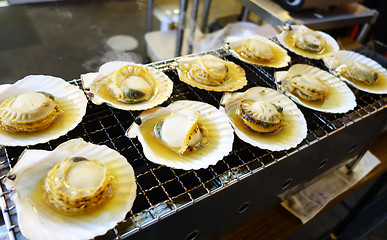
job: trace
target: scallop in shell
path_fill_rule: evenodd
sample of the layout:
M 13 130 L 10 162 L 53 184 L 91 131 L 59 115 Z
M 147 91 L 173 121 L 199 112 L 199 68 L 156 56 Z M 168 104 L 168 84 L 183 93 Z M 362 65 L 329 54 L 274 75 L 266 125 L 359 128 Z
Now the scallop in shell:
M 148 66 L 128 62 L 114 61 L 106 63 L 100 67 L 99 71 L 95 73 L 89 73 L 81 75 L 81 78 L 85 89 L 89 89 L 88 92 L 92 102 L 98 105 L 104 103 L 116 108 L 124 110 L 145 110 L 161 104 L 169 98 L 173 89 L 173 82 L 169 79 L 167 75 L 160 71 Z
M 274 72 L 278 90 L 284 93 L 297 103 L 311 109 L 324 112 L 337 113 L 344 113 L 355 108 L 356 104 L 356 99 L 352 91 L 338 78 L 327 72 L 313 66 L 302 64 L 295 64 L 287 71 L 282 71 Z M 315 99 L 306 99 L 299 96 L 315 97 L 313 96 L 322 96 L 321 100 Z M 289 84 L 292 80 L 296 81 L 296 84 Z M 298 87 L 297 91 L 291 91 L 297 87 Z
M 334 55 L 328 56 L 323 58 L 324 63 L 330 70 L 334 74 L 340 77 L 344 81 L 349 84 L 363 91 L 371 93 L 380 94 L 387 94 L 387 70 L 375 61 L 361 54 L 351 51 L 345 50 L 341 50 Z
M 190 85 L 203 89 L 213 91 L 234 91 L 244 87 L 247 83 L 244 69 L 232 62 L 221 59 L 212 55 L 206 55 L 201 57 L 186 57 L 178 59 L 178 72 L 180 80 Z
M 252 64 L 259 65 L 267 67 L 278 68 L 286 67 L 289 63 L 291 59 L 288 55 L 286 50 L 269 39 L 259 35 L 255 35 L 247 38 L 240 38 L 230 37 L 226 40 L 229 45 L 231 54 L 236 57 L 245 62 Z
M 144 154 L 147 159 L 155 163 L 165 165 L 174 168 L 187 170 L 194 169 L 206 168 L 210 165 L 214 165 L 232 150 L 233 138 L 233 131 L 229 123 L 226 115 L 207 103 L 193 101 L 184 100 L 174 102 L 165 108 L 159 107 L 144 111 L 128 130 L 126 135 L 131 138 L 137 137 L 142 145 Z
M 21 146 L 32 145 L 49 141 L 57 138 L 65 134 L 77 126 L 81 121 L 86 112 L 87 100 L 82 90 L 60 78 L 42 75 L 30 75 L 20 80 L 13 84 L 2 85 L 0 89 L 0 101 L 1 105 L 0 116 L 3 126 L 0 130 L 0 145 L 11 146 Z
M 238 92 L 232 93 L 226 93 L 222 100 L 222 106 L 220 109 L 228 115 L 230 122 L 239 138 L 252 145 L 263 149 L 267 149 L 273 151 L 279 151 L 289 149 L 295 147 L 306 137 L 307 131 L 307 126 L 306 121 L 302 113 L 297 107 L 297 105 L 284 95 L 270 88 L 258 87 L 253 87 L 242 93 Z M 252 131 L 250 127 L 245 122 L 241 113 L 243 106 L 247 102 L 253 103 L 257 105 L 254 111 L 257 116 L 262 120 L 273 123 L 277 125 L 273 130 L 272 125 L 262 126 L 265 128 L 270 128 L 271 132 L 267 133 L 258 131 Z
M 81 139 L 73 139 L 61 144 L 52 151 L 38 150 L 25 150 L 10 173 L 13 177 L 5 181 L 6 188 L 14 190 L 10 199 L 15 202 L 20 230 L 24 236 L 30 239 L 90 239 L 98 235 L 102 235 L 115 226 L 120 221 L 124 220 L 127 213 L 131 208 L 136 195 L 136 185 L 133 169 L 124 157 L 117 152 L 107 147 L 85 142 Z M 51 184 L 56 194 L 64 194 L 55 198 L 63 205 L 65 200 L 74 204 L 81 203 L 81 207 L 71 206 L 72 212 L 94 204 L 100 198 L 107 194 L 103 191 L 110 188 L 107 183 L 100 179 L 114 180 L 114 188 L 109 190 L 110 197 L 94 210 L 74 216 L 60 213 L 56 209 L 46 202 L 45 183 L 58 180 L 45 180 L 46 177 L 60 177 L 64 174 L 65 183 L 72 188 L 66 191 L 66 187 L 55 182 Z M 56 168 L 58 164 L 63 165 L 54 173 L 48 174 Z M 85 205 L 85 199 L 93 200 Z M 95 190 L 94 185 L 102 187 Z M 103 175 L 99 172 L 104 169 Z M 101 190 L 105 193 L 101 195 Z
M 291 25 L 288 27 L 283 29 L 283 30 L 277 37 L 280 42 L 284 47 L 297 54 L 307 58 L 316 59 L 320 59 L 333 53 L 339 51 L 339 46 L 335 39 L 329 35 L 323 32 L 319 31 L 315 31 L 306 27 L 302 25 Z

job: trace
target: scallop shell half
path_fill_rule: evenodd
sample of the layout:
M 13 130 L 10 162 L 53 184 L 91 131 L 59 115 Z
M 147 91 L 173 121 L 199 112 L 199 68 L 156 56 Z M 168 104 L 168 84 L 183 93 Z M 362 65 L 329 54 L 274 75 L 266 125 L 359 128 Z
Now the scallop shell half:
M 284 95 L 272 89 L 263 87 L 253 87 L 242 93 L 238 92 L 232 93 L 226 93 L 222 100 L 222 105 L 225 107 L 220 107 L 220 110 L 225 112 L 228 116 L 230 122 L 234 129 L 237 136 L 244 141 L 252 145 L 263 149 L 267 149 L 273 151 L 279 151 L 289 149 L 295 147 L 306 137 L 307 131 L 307 123 L 302 113 L 294 102 Z M 249 99 L 256 101 L 267 101 L 283 108 L 285 122 L 288 126 L 281 128 L 278 132 L 274 133 L 265 134 L 253 132 L 243 125 L 243 124 L 237 113 L 239 107 L 242 100 Z
M 212 91 L 222 92 L 227 91 L 235 91 L 242 88 L 248 83 L 246 78 L 244 69 L 238 65 L 230 61 L 219 59 L 221 61 L 227 66 L 228 70 L 225 81 L 222 85 L 214 86 L 207 85 L 197 81 L 190 77 L 189 72 L 192 65 L 196 63 L 196 62 L 200 57 L 184 57 L 177 60 L 178 66 L 177 70 L 180 80 L 190 85 L 198 88 L 207 90 Z
M 20 146 L 33 145 L 55 139 L 65 134 L 77 126 L 81 121 L 86 112 L 87 100 L 82 90 L 60 78 L 42 75 L 29 75 L 13 84 L 9 84 L 5 85 L 0 88 L 0 103 L 9 98 L 28 92 L 35 92 L 40 91 L 49 93 L 53 95 L 61 108 L 64 112 L 62 116 L 55 120 L 48 128 L 38 132 L 20 133 L 12 133 L 2 129 L 0 129 L 0 145 L 11 146 Z
M 144 111 L 139 117 L 141 120 L 141 124 L 134 123 L 128 130 L 126 135 L 131 138 L 137 137 L 142 145 L 145 157 L 152 162 L 174 168 L 187 170 L 205 168 L 211 165 L 214 165 L 231 151 L 234 137 L 233 130 L 228 121 L 228 117 L 213 106 L 206 103 L 186 100 L 174 102 L 165 108 L 160 107 Z M 185 155 L 180 155 L 166 146 L 157 138 L 152 133 L 155 125 L 161 120 L 175 111 L 184 109 L 192 109 L 200 112 L 199 122 L 207 129 L 208 133 L 209 144 Z
M 380 65 L 380 64 L 373 60 L 359 53 L 351 51 L 346 50 L 342 50 L 331 56 L 324 57 L 323 60 L 325 64 L 330 70 L 334 74 L 340 77 L 344 81 L 354 87 L 363 91 L 376 94 L 387 94 L 387 70 Z M 347 61 L 359 62 L 364 64 L 374 69 L 378 74 L 378 78 L 375 84 L 371 85 L 362 84 L 360 83 L 351 81 L 342 76 L 340 76 L 335 72 L 335 68 Z
M 227 38 L 226 40 L 229 44 L 231 54 L 236 57 L 245 62 L 252 64 L 275 68 L 280 68 L 288 66 L 288 65 L 291 60 L 290 56 L 288 55 L 286 50 L 280 46 L 269 39 L 265 37 L 259 35 L 255 35 L 247 38 L 243 38 L 231 37 Z M 257 40 L 269 46 L 274 54 L 274 61 L 260 61 L 249 58 L 242 55 L 240 53 L 238 50 L 244 43 L 248 39 L 252 39 Z
M 354 109 L 356 106 L 356 99 L 353 93 L 346 84 L 336 77 L 328 72 L 312 66 L 304 64 L 297 64 L 290 67 L 288 71 L 279 71 L 275 72 L 275 80 L 277 84 L 277 89 L 282 92 L 286 95 L 290 97 L 293 101 L 305 107 L 315 110 L 324 112 L 335 113 L 344 113 Z M 284 79 L 289 75 L 301 75 L 303 74 L 307 74 L 315 77 L 319 79 L 329 86 L 329 97 L 322 102 L 320 101 L 315 102 L 303 100 L 293 94 L 283 90 L 280 83 Z
M 15 202 L 20 230 L 24 236 L 30 239 L 56 239 L 60 240 L 75 239 L 90 239 L 98 235 L 105 234 L 108 230 L 112 228 L 120 221 L 124 220 L 127 213 L 132 207 L 136 194 L 136 184 L 133 169 L 124 157 L 114 150 L 107 147 L 85 142 L 81 139 L 73 139 L 61 144 L 52 151 L 38 150 L 25 150 L 17 163 L 11 171 L 10 174 L 16 177 L 15 180 L 6 179 L 5 184 L 8 189 L 14 189 L 10 199 Z M 44 192 L 43 187 L 44 180 L 49 170 L 66 157 L 74 157 L 81 156 L 92 159 L 93 158 L 103 163 L 109 168 L 116 181 L 116 188 L 114 189 L 113 197 L 98 209 L 90 213 L 78 216 L 67 216 L 59 213 L 45 203 L 43 196 Z
M 99 105 L 105 103 L 115 108 L 125 110 L 143 110 L 151 108 L 161 104 L 169 98 L 172 93 L 173 87 L 173 82 L 166 74 L 158 70 L 148 66 L 129 62 L 118 61 L 106 62 L 101 66 L 98 72 L 89 73 L 81 75 L 82 82 L 85 89 L 89 89 L 87 92 L 93 103 Z M 127 103 L 121 102 L 115 99 L 114 95 L 111 94 L 107 86 L 112 81 L 111 79 L 115 72 L 127 65 L 137 66 L 144 69 L 147 73 L 151 75 L 154 81 L 154 93 L 152 97 L 146 101 L 135 103 Z
M 283 30 L 277 37 L 279 41 L 284 47 L 293 52 L 304 57 L 312 59 L 321 59 L 325 56 L 327 56 L 338 51 L 339 51 L 339 46 L 335 39 L 333 37 L 326 33 L 319 31 L 314 31 L 317 33 L 321 35 L 323 39 L 325 39 L 326 43 L 324 44 L 326 44 L 323 50 L 319 52 L 312 52 L 300 49 L 300 48 L 293 46 L 292 41 L 292 35 L 296 32 L 305 29 L 309 29 L 303 25 L 292 25 L 287 29 L 283 29 Z

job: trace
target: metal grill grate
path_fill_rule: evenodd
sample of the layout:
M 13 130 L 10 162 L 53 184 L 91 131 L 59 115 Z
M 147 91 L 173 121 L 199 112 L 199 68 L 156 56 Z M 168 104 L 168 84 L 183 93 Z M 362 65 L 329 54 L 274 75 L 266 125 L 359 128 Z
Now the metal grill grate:
M 387 104 L 387 98 L 383 96 L 368 94 L 354 89 L 358 105 L 356 109 L 346 114 L 333 114 L 316 112 L 299 106 L 307 121 L 308 129 L 307 137 L 295 148 L 286 151 L 274 152 L 253 147 L 235 137 L 234 147 L 232 152 L 217 164 L 206 169 L 186 171 L 174 169 L 154 164 L 145 159 L 141 145 L 138 140 L 125 137 L 124 133 L 140 113 L 136 111 L 132 112 L 119 110 L 103 105 L 98 106 L 91 103 L 88 104 L 86 115 L 81 123 L 73 130 L 64 136 L 46 143 L 32 146 L 26 148 L 51 150 L 67 140 L 80 137 L 89 142 L 106 145 L 114 149 L 127 158 L 129 162 L 134 168 L 138 187 L 137 196 L 132 209 L 126 216 L 126 220 L 120 223 L 102 238 L 115 239 L 124 238 L 181 210 L 255 173 L 275 164 L 290 155 L 295 153 L 344 128 L 359 120 L 384 109 Z M 223 93 L 211 92 L 192 87 L 179 81 L 176 70 L 172 70 L 169 66 L 175 59 L 167 61 L 157 62 L 150 65 L 165 72 L 174 81 L 174 90 L 169 100 L 162 105 L 165 106 L 177 100 L 192 100 L 205 102 L 218 107 Z M 254 86 L 261 86 L 275 88 L 273 73 L 273 69 L 249 65 L 229 55 L 222 50 L 215 50 L 207 53 L 214 54 L 238 64 L 245 69 L 248 85 L 242 91 Z M 22 238 L 17 222 L 14 204 L 9 199 L 9 194 L 1 183 L 2 194 L 0 201 L 2 208 L 5 222 L 10 232 L 10 237 L 18 239 Z M 1 175 L 3 179 L 17 161 L 25 147 L 4 147 L 1 152 Z M 291 53 L 292 63 L 304 63 L 326 69 L 321 61 L 304 59 Z M 82 88 L 80 80 L 78 80 L 70 82 Z

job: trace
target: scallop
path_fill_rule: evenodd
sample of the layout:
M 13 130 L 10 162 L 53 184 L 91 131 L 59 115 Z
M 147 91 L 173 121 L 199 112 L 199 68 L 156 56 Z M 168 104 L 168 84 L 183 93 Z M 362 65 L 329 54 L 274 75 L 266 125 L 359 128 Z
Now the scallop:
M 52 151 L 40 150 L 25 150 L 14 167 L 10 172 L 10 176 L 5 182 L 6 188 L 13 189 L 11 200 L 15 202 L 19 226 L 22 234 L 29 239 L 90 239 L 96 236 L 104 234 L 119 222 L 125 219 L 126 214 L 132 207 L 136 194 L 136 185 L 133 169 L 124 157 L 114 150 L 107 147 L 86 142 L 81 139 L 73 139 L 61 144 Z
M 11 146 L 21 146 L 32 145 L 49 141 L 57 138 L 65 134 L 77 126 L 81 121 L 86 112 L 87 100 L 82 90 L 60 78 L 42 75 L 30 75 L 20 80 L 13 84 L 2 85 L 0 89 L 0 118 L 2 128 L 0 128 L 0 145 Z
M 12 132 L 33 132 L 43 130 L 50 126 L 52 122 L 63 114 L 63 111 L 55 100 L 55 97 L 41 92 L 27 92 L 5 100 L 0 106 L 0 125 L 6 130 Z
M 241 101 L 238 113 L 243 123 L 251 130 L 256 132 L 267 133 L 278 131 L 282 127 L 287 125 L 284 119 L 283 108 L 272 103 L 268 101 L 257 101 L 249 99 L 245 99 Z
M 307 131 L 307 126 L 306 121 L 302 113 L 297 107 L 297 105 L 286 96 L 272 89 L 263 87 L 254 87 L 243 92 L 227 93 L 222 97 L 220 110 L 226 113 L 233 128 L 237 136 L 244 141 L 252 145 L 263 149 L 267 149 L 273 151 L 281 151 L 295 147 L 306 137 Z M 256 129 L 257 124 L 251 124 L 258 120 L 262 121 Z M 245 116 L 247 111 L 251 111 L 253 113 L 247 113 L 248 117 Z M 246 117 L 248 122 L 246 123 Z
M 212 55 L 205 55 L 201 57 L 186 57 L 178 59 L 178 72 L 180 80 L 192 86 L 211 91 L 234 91 L 244 87 L 247 83 L 244 69 L 232 62 L 223 60 Z
M 131 138 L 138 138 L 142 145 L 144 154 L 147 159 L 152 162 L 174 168 L 187 170 L 205 168 L 215 164 L 225 156 L 232 150 L 233 138 L 233 130 L 229 123 L 226 115 L 211 105 L 202 102 L 183 100 L 174 102 L 166 107 L 159 107 L 147 110 L 143 112 L 127 131 L 126 135 Z
M 247 63 L 264 66 L 266 67 L 279 68 L 286 67 L 289 63 L 291 59 L 288 55 L 286 50 L 269 39 L 259 35 L 255 35 L 247 38 L 230 37 L 225 41 L 229 43 L 228 44 L 229 49 L 232 55 Z
M 173 89 L 173 82 L 167 75 L 160 71 L 148 66 L 129 62 L 114 61 L 106 63 L 100 67 L 99 71 L 95 73 L 89 73 L 81 75 L 82 82 L 84 87 L 87 91 L 88 95 L 93 103 L 99 105 L 105 103 L 115 108 L 126 110 L 143 110 L 151 108 L 161 104 L 169 98 Z
M 295 64 L 287 71 L 279 71 L 275 72 L 275 77 L 278 90 L 288 96 L 297 103 L 311 109 L 324 112 L 337 113 L 344 113 L 355 108 L 356 104 L 356 99 L 352 91 L 341 80 L 330 73 L 309 65 L 301 64 Z
M 329 35 L 323 32 L 319 31 L 315 31 L 306 27 L 302 25 L 290 25 L 289 27 L 285 27 L 281 33 L 277 37 L 280 42 L 284 47 L 293 52 L 304 57 L 314 59 L 322 59 L 323 57 L 339 51 L 339 46 L 336 40 Z
M 329 68 L 330 72 L 339 77 L 348 84 L 356 88 L 366 92 L 377 94 L 387 94 L 387 70 L 375 61 L 359 53 L 351 51 L 345 50 L 341 50 L 334 55 L 328 56 L 323 58 L 325 65 Z

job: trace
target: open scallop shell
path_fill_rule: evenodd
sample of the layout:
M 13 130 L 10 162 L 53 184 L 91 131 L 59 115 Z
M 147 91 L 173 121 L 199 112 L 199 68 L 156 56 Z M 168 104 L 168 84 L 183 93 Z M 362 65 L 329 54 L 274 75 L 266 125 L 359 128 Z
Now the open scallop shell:
M 143 110 L 151 108 L 161 104 L 169 98 L 173 89 L 173 81 L 164 73 L 151 67 L 135 63 L 118 61 L 106 62 L 101 66 L 98 72 L 83 74 L 81 76 L 84 88 L 89 90 L 87 91 L 90 98 L 93 103 L 99 105 L 105 103 L 115 108 L 125 110 Z M 127 65 L 134 65 L 142 68 L 154 78 L 155 88 L 153 96 L 147 101 L 135 103 L 126 103 L 116 100 L 105 85 L 110 82 L 113 74 L 118 70 Z
M 259 65 L 267 67 L 276 68 L 280 68 L 288 66 L 288 65 L 291 60 L 290 56 L 288 56 L 287 51 L 277 44 L 265 37 L 259 35 L 256 35 L 245 38 L 230 37 L 225 40 L 229 45 L 231 54 L 236 57 L 245 62 L 252 64 Z M 246 39 L 253 39 L 258 40 L 269 46 L 272 50 L 274 54 L 274 61 L 269 62 L 263 61 L 259 61 L 245 57 L 238 52 L 238 48 L 242 46 Z
M 85 142 L 81 139 L 73 139 L 60 145 L 52 151 L 38 150 L 25 150 L 17 163 L 10 173 L 12 176 L 16 176 L 14 180 L 6 179 L 5 184 L 8 189 L 14 189 L 10 199 L 15 202 L 20 230 L 24 236 L 30 239 L 51 239 L 65 240 L 70 239 L 90 239 L 98 235 L 102 235 L 115 226 L 120 221 L 124 220 L 127 213 L 132 207 L 136 194 L 136 184 L 133 169 L 124 157 L 117 152 L 107 147 Z M 97 160 L 104 163 L 110 170 L 116 181 L 117 186 L 114 190 L 113 197 L 98 209 L 88 214 L 77 216 L 70 216 L 62 215 L 46 204 L 43 200 L 43 188 L 42 183 L 48 172 L 55 164 L 60 162 L 66 157 L 74 157 L 81 156 Z
M 328 72 L 324 71 L 320 69 L 309 65 L 303 64 L 297 64 L 290 67 L 288 71 L 279 71 L 275 72 L 275 78 L 277 85 L 278 90 L 282 92 L 286 95 L 290 97 L 293 101 L 305 107 L 315 110 L 324 112 L 335 113 L 344 113 L 354 109 L 356 106 L 356 99 L 353 93 L 346 84 L 336 77 Z M 293 94 L 283 90 L 280 83 L 287 75 L 296 75 L 308 74 L 317 78 L 321 80 L 329 86 L 329 97 L 323 102 L 316 102 L 303 100 Z
M 237 92 L 233 93 L 226 93 L 222 100 L 222 105 L 225 107 L 220 107 L 221 111 L 223 111 L 228 115 L 230 122 L 234 129 L 237 136 L 244 141 L 252 145 L 263 149 L 267 149 L 273 151 L 279 151 L 289 149 L 295 147 L 306 137 L 307 131 L 307 126 L 306 121 L 301 111 L 297 107 L 297 105 L 284 95 L 270 88 L 258 87 L 253 87 L 242 93 Z M 259 101 L 267 101 L 283 108 L 284 118 L 288 126 L 284 127 L 277 132 L 266 134 L 254 132 L 245 127 L 236 112 L 239 107 L 242 100 L 249 99 Z
M 326 45 L 322 51 L 317 53 L 306 51 L 296 47 L 292 44 L 291 36 L 296 32 L 302 29 L 306 29 L 308 28 L 303 25 L 290 25 L 287 29 L 286 26 L 283 30 L 277 37 L 280 42 L 284 47 L 293 52 L 304 57 L 312 59 L 321 59 L 325 56 L 327 56 L 338 51 L 339 51 L 339 46 L 335 39 L 328 34 L 320 31 L 315 31 L 318 33 L 325 39 L 326 43 Z
M 224 92 L 225 91 L 235 91 L 242 88 L 247 84 L 247 80 L 245 76 L 245 72 L 243 68 L 236 64 L 230 61 L 222 60 L 227 67 L 229 71 L 226 75 L 226 81 L 222 85 L 216 86 L 212 86 L 201 83 L 193 79 L 189 76 L 189 72 L 191 65 L 195 63 L 199 57 L 184 57 L 177 60 L 178 64 L 178 73 L 180 80 L 190 85 L 198 88 L 207 90 L 212 91 Z
M 342 50 L 331 56 L 324 57 L 323 60 L 325 64 L 330 70 L 334 74 L 347 83 L 356 88 L 366 92 L 377 94 L 387 94 L 387 70 L 380 65 L 380 64 L 373 60 L 359 53 L 351 51 L 346 50 Z M 369 85 L 363 84 L 356 82 L 351 81 L 342 76 L 340 76 L 335 72 L 335 68 L 347 61 L 353 61 L 362 63 L 376 70 L 378 74 L 378 79 L 374 85 Z
M 195 169 L 206 168 L 211 165 L 214 165 L 231 151 L 234 137 L 232 128 L 229 123 L 226 115 L 213 106 L 206 103 L 194 101 L 183 100 L 174 102 L 165 108 L 160 107 L 144 111 L 139 117 L 141 120 L 141 124 L 134 123 L 128 130 L 126 135 L 131 138 L 137 137 L 142 145 L 144 154 L 147 159 L 155 163 L 178 169 L 182 169 L 186 170 Z M 154 127 L 157 123 L 172 112 L 181 109 L 192 109 L 200 112 L 199 124 L 201 122 L 208 131 L 209 144 L 197 150 L 190 152 L 186 155 L 180 155 L 166 146 L 152 134 Z
M 57 119 L 48 128 L 38 132 L 20 133 L 12 133 L 0 128 L 0 145 L 11 146 L 20 146 L 33 145 L 55 139 L 65 134 L 77 126 L 81 121 L 86 112 L 87 100 L 82 90 L 60 78 L 42 75 L 29 75 L 13 84 L 9 84 L 5 85 L 0 88 L 0 103 L 9 98 L 28 92 L 35 92 L 40 91 L 52 94 L 64 112 L 62 116 Z

